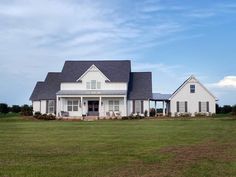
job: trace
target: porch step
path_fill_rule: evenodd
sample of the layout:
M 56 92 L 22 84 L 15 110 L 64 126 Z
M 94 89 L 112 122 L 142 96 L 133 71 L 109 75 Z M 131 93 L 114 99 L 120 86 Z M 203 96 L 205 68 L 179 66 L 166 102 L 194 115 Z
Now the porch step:
M 91 121 L 98 120 L 98 116 L 87 116 L 83 118 L 85 119 L 83 120 L 87 121 Z

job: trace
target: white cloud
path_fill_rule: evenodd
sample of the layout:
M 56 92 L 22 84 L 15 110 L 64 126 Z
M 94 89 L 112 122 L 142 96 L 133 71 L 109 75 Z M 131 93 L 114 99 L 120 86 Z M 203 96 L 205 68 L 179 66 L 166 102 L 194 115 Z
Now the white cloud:
M 236 76 L 225 76 L 224 78 L 217 83 L 215 85 L 221 88 L 236 88 Z

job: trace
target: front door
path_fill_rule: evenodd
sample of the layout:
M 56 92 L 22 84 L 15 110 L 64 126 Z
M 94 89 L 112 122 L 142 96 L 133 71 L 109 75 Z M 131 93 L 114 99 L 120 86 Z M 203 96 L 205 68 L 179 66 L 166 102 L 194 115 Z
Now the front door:
M 88 101 L 88 116 L 98 116 L 99 114 L 99 101 Z

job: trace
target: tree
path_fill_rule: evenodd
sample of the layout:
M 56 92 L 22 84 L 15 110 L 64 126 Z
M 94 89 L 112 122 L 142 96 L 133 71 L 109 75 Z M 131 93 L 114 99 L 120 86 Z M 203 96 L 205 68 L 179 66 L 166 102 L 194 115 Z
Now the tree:
M 232 112 L 232 107 L 229 105 L 224 105 L 222 108 L 222 113 L 227 114 Z
M 24 104 L 21 108 L 21 115 L 26 116 L 32 116 L 33 114 L 33 110 L 32 106 L 29 106 L 25 104 L 25 106 Z
M 216 106 L 216 114 L 218 114 L 222 113 L 222 107 L 220 107 L 217 103 Z
M 22 112 L 21 111 L 21 107 L 18 105 L 13 105 L 11 109 L 11 112 L 16 113 Z
M 236 115 L 236 104 L 232 106 L 232 114 L 235 115 Z
M 0 113 L 2 113 L 7 114 L 9 111 L 8 105 L 4 103 L 0 103 Z

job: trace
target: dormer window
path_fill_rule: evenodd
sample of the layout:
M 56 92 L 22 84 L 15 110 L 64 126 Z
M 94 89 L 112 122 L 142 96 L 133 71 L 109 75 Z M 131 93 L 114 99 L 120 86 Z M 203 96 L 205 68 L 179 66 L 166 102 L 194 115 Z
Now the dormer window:
M 195 93 L 195 85 L 190 85 L 190 93 Z
M 91 89 L 96 89 L 96 80 L 91 80 Z
M 93 89 L 91 90 L 97 89 L 101 89 L 101 82 L 99 82 L 95 80 L 91 80 L 90 82 L 86 82 L 86 89 Z

